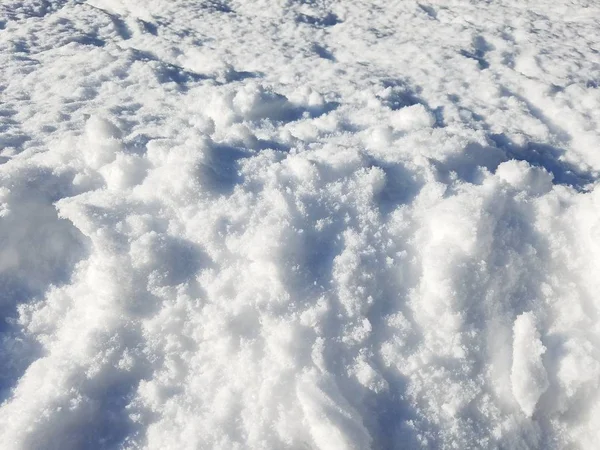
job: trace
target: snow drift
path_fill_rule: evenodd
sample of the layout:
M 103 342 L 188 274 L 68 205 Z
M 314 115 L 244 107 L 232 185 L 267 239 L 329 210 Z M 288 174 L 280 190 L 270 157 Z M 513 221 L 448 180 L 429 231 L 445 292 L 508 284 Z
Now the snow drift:
M 483 7 L 468 1 L 403 2 L 321 1 L 63 1 L 11 0 L 0 6 L 0 311 L 0 437 L 6 449 L 216 449 L 593 448 L 599 439 L 600 330 L 598 326 L 600 281 L 599 88 L 600 9 L 592 2 L 496 2 Z

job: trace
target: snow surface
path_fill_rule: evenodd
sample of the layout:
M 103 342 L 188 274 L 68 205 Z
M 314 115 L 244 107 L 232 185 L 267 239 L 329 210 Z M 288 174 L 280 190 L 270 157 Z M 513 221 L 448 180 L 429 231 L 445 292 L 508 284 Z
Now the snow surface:
M 0 443 L 6 450 L 131 449 L 593 449 L 600 439 L 600 7 L 593 0 L 405 0 L 1 0 L 0 11 L 0 331 Z

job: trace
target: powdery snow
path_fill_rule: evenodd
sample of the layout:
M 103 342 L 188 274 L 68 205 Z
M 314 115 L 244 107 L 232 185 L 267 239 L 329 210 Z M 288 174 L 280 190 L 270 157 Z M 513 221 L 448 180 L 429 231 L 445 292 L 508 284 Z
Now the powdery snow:
M 523 411 L 528 417 L 532 416 L 539 398 L 549 387 L 548 377 L 541 358 L 546 350 L 542 344 L 534 322 L 534 318 L 531 312 L 517 316 L 514 327 L 513 360 L 511 378 L 513 393 Z
M 4 0 L 0 6 L 0 331 L 0 443 L 6 450 L 127 449 L 534 449 L 595 448 L 600 438 L 600 183 L 600 6 L 589 0 L 422 1 L 300 0 Z

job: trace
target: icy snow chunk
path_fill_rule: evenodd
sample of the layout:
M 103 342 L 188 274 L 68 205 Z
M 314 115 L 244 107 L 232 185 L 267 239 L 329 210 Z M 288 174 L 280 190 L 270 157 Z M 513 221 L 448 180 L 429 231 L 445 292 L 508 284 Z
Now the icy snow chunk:
M 297 104 L 305 105 L 313 107 L 321 107 L 325 104 L 323 96 L 319 92 L 308 86 L 302 86 L 293 93 L 289 99 L 291 101 Z
M 236 111 L 244 118 L 248 120 L 256 120 L 268 118 L 275 120 L 290 120 L 294 118 L 296 114 L 296 110 L 286 97 L 280 94 L 270 91 L 259 85 L 251 84 L 246 86 L 238 92 L 233 99 L 233 105 Z
M 528 417 L 532 416 L 539 398 L 549 388 L 549 383 L 546 370 L 543 364 L 542 357 L 546 350 L 540 339 L 540 335 L 536 327 L 535 318 L 533 312 L 526 312 L 517 317 L 514 324 L 513 351 L 513 359 L 511 375 L 512 390 L 515 397 L 524 414 Z
M 522 54 L 517 57 L 515 63 L 515 70 L 520 73 L 528 77 L 537 78 L 543 75 L 542 69 L 539 65 L 536 57 L 535 50 L 531 49 L 527 49 L 529 50 L 522 52 Z
M 524 161 L 510 160 L 499 165 L 496 171 L 497 176 L 515 188 L 526 192 L 532 195 L 540 195 L 548 192 L 552 187 L 552 182 L 553 176 L 545 170 L 541 168 L 533 167 L 528 163 Z
M 111 122 L 98 116 L 92 116 L 86 121 L 85 130 L 86 141 L 82 149 L 85 162 L 93 169 L 97 169 L 115 160 L 117 152 L 122 150 L 121 133 L 119 129 Z
M 384 149 L 392 144 L 393 138 L 393 131 L 391 127 L 387 126 L 382 126 L 380 127 L 375 127 L 371 132 L 369 138 L 369 143 L 373 148 L 380 149 Z
M 142 182 L 146 174 L 147 167 L 147 160 L 136 155 L 127 155 L 121 153 L 117 155 L 115 160 L 99 169 L 99 171 L 104 178 L 108 189 L 118 190 L 130 188 Z
M 320 133 L 317 119 L 312 121 L 299 121 L 293 124 L 291 129 L 294 137 L 306 142 L 311 142 L 317 140 Z
M 224 94 L 218 93 L 213 94 L 207 105 L 205 113 L 213 122 L 217 129 L 226 127 L 239 120 L 233 107 L 233 103 L 234 92 L 228 92 Z
M 319 175 L 318 170 L 315 163 L 305 158 L 295 155 L 290 155 L 285 161 L 285 165 L 290 171 L 299 181 L 306 182 L 311 182 L 317 180 Z
M 255 135 L 253 134 L 247 126 L 241 123 L 231 125 L 228 129 L 222 141 L 233 146 L 238 146 L 252 149 L 257 148 L 259 142 Z
M 432 127 L 435 123 L 435 118 L 432 113 L 428 111 L 424 105 L 420 104 L 417 104 L 408 106 L 392 112 L 390 119 L 392 125 L 396 130 L 405 132 Z
M 202 133 L 208 135 L 212 135 L 215 131 L 215 124 L 214 120 L 209 117 L 206 117 L 201 115 L 197 115 L 190 118 L 189 123 L 197 129 Z

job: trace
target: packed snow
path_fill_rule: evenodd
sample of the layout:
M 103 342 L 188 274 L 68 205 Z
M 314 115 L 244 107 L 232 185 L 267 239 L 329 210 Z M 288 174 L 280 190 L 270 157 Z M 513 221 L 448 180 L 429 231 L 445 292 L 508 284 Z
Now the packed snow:
M 1 0 L 0 21 L 0 446 L 5 450 L 262 449 L 594 449 L 600 438 L 600 5 L 592 0 L 81 0 Z

